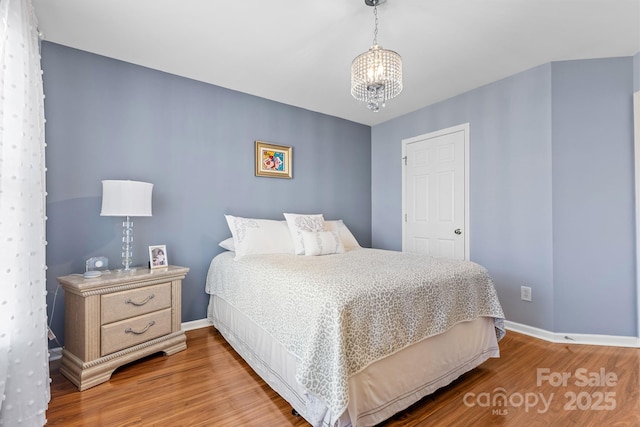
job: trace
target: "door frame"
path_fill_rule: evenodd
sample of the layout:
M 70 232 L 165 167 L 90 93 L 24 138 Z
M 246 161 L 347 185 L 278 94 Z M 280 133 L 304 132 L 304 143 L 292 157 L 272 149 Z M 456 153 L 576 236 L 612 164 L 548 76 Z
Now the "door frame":
M 470 140 L 469 136 L 470 126 L 468 122 L 466 123 L 431 132 L 402 140 L 402 215 L 401 219 L 402 225 L 402 250 L 406 251 L 406 238 L 405 234 L 406 228 L 406 217 L 407 213 L 406 208 L 407 203 L 406 184 L 406 153 L 407 145 L 421 140 L 433 138 L 460 131 L 464 131 L 464 260 L 470 260 L 470 239 L 471 235 L 470 231 L 470 211 L 469 196 L 470 192 L 469 179 L 469 165 L 470 161 L 469 150 L 469 144 Z
M 634 112 L 634 141 L 635 163 L 634 167 L 635 171 L 635 196 L 636 210 L 635 215 L 636 237 L 636 299 L 637 329 L 638 345 L 640 345 L 640 91 L 636 91 L 633 96 Z

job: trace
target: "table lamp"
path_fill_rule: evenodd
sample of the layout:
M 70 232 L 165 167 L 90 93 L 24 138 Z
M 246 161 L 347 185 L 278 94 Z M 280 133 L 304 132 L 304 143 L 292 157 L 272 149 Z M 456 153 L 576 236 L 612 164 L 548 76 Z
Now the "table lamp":
M 137 217 L 152 216 L 152 194 L 153 184 L 144 182 L 127 180 L 103 180 L 102 205 L 101 216 L 121 216 L 126 218 L 123 224 L 123 230 L 122 263 L 124 272 L 133 271 L 131 265 L 132 261 L 133 223 L 130 217 Z

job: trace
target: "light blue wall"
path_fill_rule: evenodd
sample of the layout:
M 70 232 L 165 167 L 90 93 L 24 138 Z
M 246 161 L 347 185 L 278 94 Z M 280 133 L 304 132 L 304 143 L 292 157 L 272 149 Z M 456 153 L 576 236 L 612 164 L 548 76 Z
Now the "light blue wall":
M 373 127 L 372 135 L 372 243 L 374 247 L 401 249 L 401 140 L 466 122 L 470 122 L 470 211 L 471 259 L 487 267 L 493 277 L 508 320 L 556 332 L 636 336 L 635 280 L 633 204 L 634 200 L 631 92 L 633 85 L 634 58 L 613 59 L 546 64 Z M 532 286 L 533 303 L 520 301 L 521 285 Z M 578 203 L 580 197 L 585 197 L 588 203 Z
M 635 264 L 634 169 L 632 99 L 633 85 L 633 58 L 559 62 L 552 64 L 553 220 L 555 330 L 582 333 L 634 336 L 636 332 Z
M 118 266 L 121 259 L 121 219 L 99 216 L 101 203 L 101 179 L 131 179 L 154 183 L 152 218 L 135 218 L 134 261 L 138 264 L 148 261 L 147 246 L 166 243 L 170 263 L 191 268 L 183 286 L 183 322 L 205 318 L 207 300 L 204 290 L 205 275 L 211 258 L 221 250 L 216 243 L 230 235 L 223 214 L 282 219 L 282 212 L 323 213 L 327 219 L 342 218 L 363 246 L 371 244 L 371 194 L 370 127 L 61 46 L 46 42 L 41 46 L 44 78 L 47 151 L 47 215 L 49 315 L 57 276 L 84 271 L 84 260 L 90 256 L 103 255 L 109 257 L 112 266 Z M 254 177 L 254 143 L 255 139 L 293 147 L 293 180 Z M 63 338 L 63 310 L 64 292 L 59 293 L 53 323 L 54 332 Z
M 547 329 L 552 329 L 553 301 L 552 275 L 551 154 L 550 65 L 544 65 L 376 126 L 372 130 L 372 243 L 374 247 L 400 250 L 402 238 L 401 205 L 401 140 L 466 122 L 470 122 L 470 213 L 471 259 L 487 267 L 494 278 L 500 299 L 508 319 Z M 532 286 L 534 299 L 531 304 L 520 300 L 520 285 Z
M 633 184 L 630 95 L 623 92 L 640 90 L 640 53 L 631 58 L 546 64 L 371 128 L 361 125 L 45 42 L 43 46 L 47 151 L 47 214 L 49 315 L 56 276 L 83 271 L 86 257 L 106 254 L 114 265 L 120 262 L 120 224 L 117 218 L 100 217 L 101 179 L 135 179 L 154 182 L 154 217 L 135 219 L 135 261 L 144 262 L 149 244 L 167 244 L 171 263 L 192 268 L 184 283 L 183 322 L 205 317 L 206 302 L 203 284 L 209 261 L 220 250 L 216 243 L 229 234 L 222 214 L 279 218 L 282 211 L 323 212 L 327 218 L 343 218 L 362 245 L 401 250 L 401 140 L 469 121 L 471 141 L 471 258 L 489 268 L 509 320 L 553 331 L 635 336 Z M 294 180 L 282 180 L 253 177 L 253 152 L 256 139 L 294 147 Z M 63 338 L 63 292 L 55 304 L 54 332 Z M 586 197 L 592 211 L 580 220 L 580 205 L 573 203 L 574 190 Z M 533 303 L 519 301 L 520 285 L 533 287 Z M 583 191 L 596 182 L 608 184 L 609 192 Z M 602 167 L 594 176 L 589 162 Z M 582 162 L 576 162 L 574 154 L 581 151 Z M 575 219 L 580 231 L 570 229 Z

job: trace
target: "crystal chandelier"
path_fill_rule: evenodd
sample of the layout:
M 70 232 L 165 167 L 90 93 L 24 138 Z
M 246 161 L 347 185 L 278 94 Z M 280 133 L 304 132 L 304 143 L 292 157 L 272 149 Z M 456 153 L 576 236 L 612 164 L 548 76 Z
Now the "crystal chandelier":
M 398 53 L 383 48 L 377 44 L 378 23 L 377 6 L 386 0 L 365 0 L 366 5 L 374 7 L 375 25 L 373 44 L 371 48 L 354 59 L 351 66 L 351 94 L 357 100 L 366 102 L 369 109 L 374 112 L 378 112 L 380 107 L 384 107 L 387 100 L 396 97 L 403 90 L 402 75 L 402 60 Z

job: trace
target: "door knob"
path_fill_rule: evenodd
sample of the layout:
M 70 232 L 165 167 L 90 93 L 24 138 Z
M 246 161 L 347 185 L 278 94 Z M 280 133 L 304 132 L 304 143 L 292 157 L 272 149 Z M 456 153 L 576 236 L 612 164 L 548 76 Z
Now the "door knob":
M 457 235 L 461 235 L 462 233 L 462 232 L 459 228 L 457 229 L 453 232 Z

